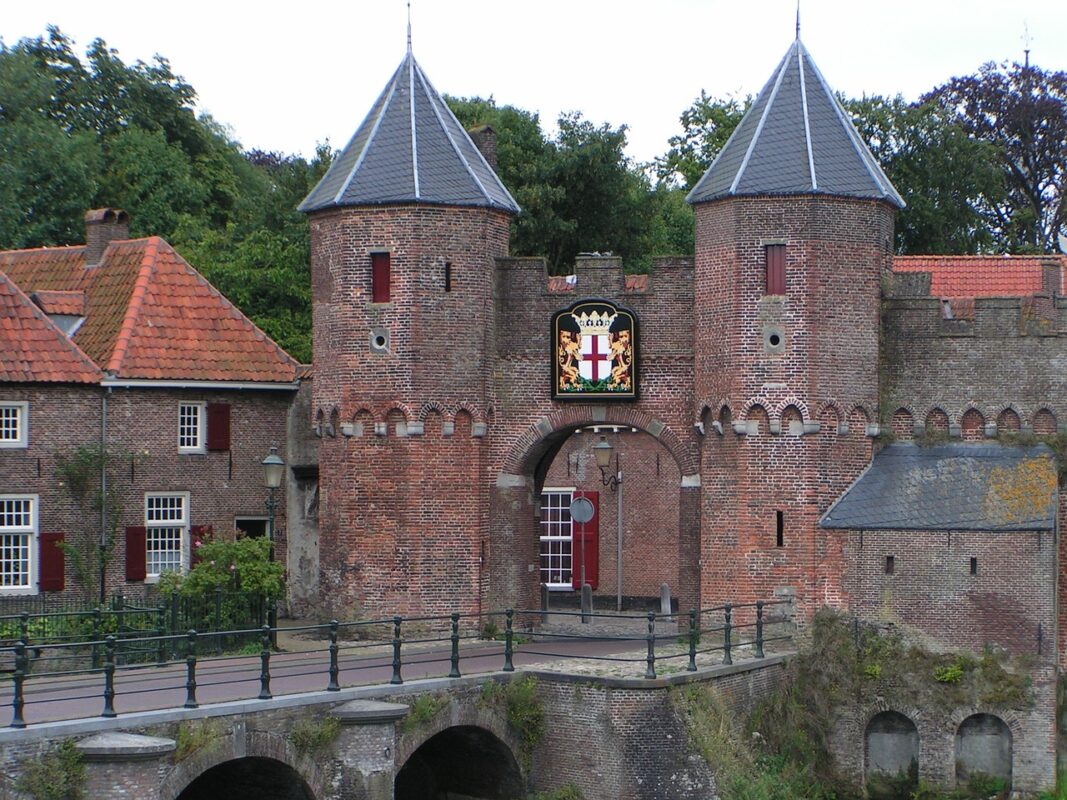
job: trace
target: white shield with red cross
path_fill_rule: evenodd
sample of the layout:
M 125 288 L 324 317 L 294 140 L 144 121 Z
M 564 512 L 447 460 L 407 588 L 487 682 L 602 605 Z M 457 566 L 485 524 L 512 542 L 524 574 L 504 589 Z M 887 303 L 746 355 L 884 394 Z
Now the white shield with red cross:
M 581 377 L 595 384 L 610 377 L 611 371 L 611 359 L 608 334 L 583 334 L 581 338 L 581 361 L 579 365 L 579 373 Z

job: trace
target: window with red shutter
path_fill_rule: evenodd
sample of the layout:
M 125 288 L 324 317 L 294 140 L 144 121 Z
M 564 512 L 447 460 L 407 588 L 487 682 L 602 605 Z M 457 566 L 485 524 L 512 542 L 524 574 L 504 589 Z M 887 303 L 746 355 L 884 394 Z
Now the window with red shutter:
M 386 252 L 371 253 L 372 281 L 372 303 L 385 303 L 390 301 L 390 287 L 391 273 L 390 254 Z
M 585 580 L 595 591 L 598 587 L 599 551 L 599 493 L 595 491 L 579 490 L 574 492 L 574 498 L 585 497 L 593 503 L 594 513 L 592 519 L 586 523 L 572 522 L 572 564 L 572 587 L 580 590 L 584 563 L 585 567 Z
M 125 534 L 126 544 L 126 580 L 131 581 L 144 581 L 147 575 L 146 528 L 142 526 L 131 526 L 126 528 Z
M 65 587 L 65 572 L 64 553 L 60 545 L 64 540 L 64 533 L 41 533 L 39 537 L 39 568 L 38 587 L 40 591 L 62 591 Z
M 230 449 L 231 429 L 231 408 L 229 403 L 208 403 L 206 407 L 207 413 L 207 450 L 212 451 L 226 451 Z
M 766 295 L 786 295 L 785 244 L 765 245 L 766 275 Z

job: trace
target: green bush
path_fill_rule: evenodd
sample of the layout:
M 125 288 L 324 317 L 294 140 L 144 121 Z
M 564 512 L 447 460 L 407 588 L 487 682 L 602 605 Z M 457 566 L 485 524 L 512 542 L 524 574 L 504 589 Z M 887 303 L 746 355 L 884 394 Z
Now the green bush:
M 271 542 L 265 537 L 239 537 L 232 541 L 213 540 L 193 542 L 195 551 L 200 560 L 187 574 L 167 573 L 160 577 L 159 590 L 165 593 L 178 593 L 183 596 L 213 598 L 219 590 L 276 599 L 284 593 L 284 563 L 269 560 Z
M 41 758 L 25 764 L 23 773 L 16 783 L 16 789 L 36 800 L 82 800 L 84 796 L 83 788 L 85 767 L 80 753 L 77 749 L 73 740 L 66 740 L 55 749 L 46 754 Z
M 326 716 L 321 718 L 311 717 L 300 720 L 293 727 L 290 733 L 290 738 L 295 749 L 302 755 L 319 756 L 327 753 L 340 734 L 341 724 L 337 718 L 332 716 Z

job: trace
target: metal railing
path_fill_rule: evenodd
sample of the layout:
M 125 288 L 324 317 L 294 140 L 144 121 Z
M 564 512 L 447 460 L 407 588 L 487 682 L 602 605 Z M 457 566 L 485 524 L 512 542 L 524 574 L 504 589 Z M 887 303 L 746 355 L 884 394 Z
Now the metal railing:
M 775 621 L 788 629 L 768 635 L 767 609 L 786 601 L 761 601 L 689 611 L 688 615 L 585 615 L 616 621 L 644 621 L 643 632 L 555 632 L 541 620 L 566 621 L 580 613 L 509 609 L 486 613 L 401 617 L 278 628 L 268 624 L 236 631 L 158 632 L 124 640 L 113 632 L 80 640 L 33 644 L 33 648 L 60 658 L 65 650 L 100 653 L 99 662 L 37 676 L 30 671 L 30 642 L 24 638 L 0 651 L 13 656 L 14 668 L 9 688 L 0 684 L 0 693 L 10 693 L 11 728 L 27 727 L 26 707 L 69 703 L 73 718 L 93 715 L 77 710 L 95 698 L 102 703 L 101 717 L 116 717 L 118 699 L 169 692 L 184 694 L 184 700 L 165 707 L 198 708 L 202 691 L 211 688 L 215 703 L 233 699 L 272 699 L 274 681 L 283 680 L 291 692 L 340 691 L 341 686 L 380 683 L 403 684 L 405 667 L 423 677 L 460 677 L 463 658 L 479 672 L 515 671 L 516 647 L 527 662 L 551 658 L 644 665 L 643 679 L 655 679 L 666 664 L 683 662 L 687 672 L 698 671 L 698 660 L 717 654 L 719 664 L 731 664 L 742 647 L 754 659 L 764 658 L 767 644 L 791 640 L 791 624 L 786 616 Z M 287 633 L 324 636 L 325 646 L 290 654 L 277 654 L 272 646 L 280 629 Z M 245 657 L 220 655 L 220 641 L 233 635 L 256 641 L 258 652 Z M 681 619 L 688 622 L 684 633 L 657 633 L 657 621 Z M 462 642 L 480 642 L 464 651 Z M 150 666 L 142 656 L 147 653 L 152 654 Z

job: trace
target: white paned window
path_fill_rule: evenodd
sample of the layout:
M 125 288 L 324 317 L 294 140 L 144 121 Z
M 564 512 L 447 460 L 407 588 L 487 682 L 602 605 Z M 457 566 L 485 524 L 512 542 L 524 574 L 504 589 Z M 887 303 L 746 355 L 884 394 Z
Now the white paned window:
M 0 448 L 26 448 L 28 444 L 28 402 L 10 402 L 0 401 Z
M 184 556 L 188 542 L 189 494 L 180 494 L 146 495 L 146 572 L 149 577 L 156 577 L 165 572 L 182 570 L 186 560 Z
M 37 540 L 37 495 L 10 495 L 0 497 L 0 593 L 36 593 L 36 582 L 33 577 L 35 568 Z
M 180 452 L 199 453 L 205 452 L 205 437 L 204 430 L 206 414 L 206 407 L 204 403 L 180 403 L 179 407 L 178 424 L 178 447 Z
M 573 489 L 545 489 L 541 495 L 540 524 L 540 581 L 551 589 L 572 589 L 572 524 L 570 514 L 570 507 L 573 497 Z

